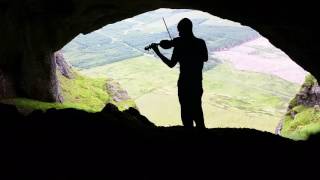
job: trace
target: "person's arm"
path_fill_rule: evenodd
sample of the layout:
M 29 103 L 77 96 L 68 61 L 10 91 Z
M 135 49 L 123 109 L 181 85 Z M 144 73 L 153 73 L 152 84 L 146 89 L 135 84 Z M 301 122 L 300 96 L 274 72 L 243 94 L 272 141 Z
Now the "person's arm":
M 172 60 L 170 60 L 162 54 L 159 50 L 158 46 L 154 45 L 156 46 L 152 46 L 152 48 L 154 51 L 158 56 L 168 67 L 172 68 L 177 64 L 178 60 L 174 54 L 174 52 L 172 58 L 170 59 Z

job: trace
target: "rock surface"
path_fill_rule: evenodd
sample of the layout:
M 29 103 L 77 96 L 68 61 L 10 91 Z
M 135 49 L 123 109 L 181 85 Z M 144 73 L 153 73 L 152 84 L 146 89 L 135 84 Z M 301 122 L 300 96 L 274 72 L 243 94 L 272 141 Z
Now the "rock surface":
M 297 94 L 296 99 L 297 97 L 297 103 L 308 107 L 314 107 L 316 105 L 320 105 L 320 85 L 319 87 L 318 83 L 316 83 L 310 86 L 304 86 L 301 91 Z
M 307 75 L 303 84 L 300 90 L 296 95 L 290 102 L 288 107 L 286 115 L 290 116 L 292 120 L 295 120 L 296 115 L 301 112 L 301 106 L 305 108 L 312 107 L 313 107 L 314 112 L 318 112 L 319 111 L 320 99 L 320 87 L 315 77 L 309 74 L 310 75 Z M 284 123 L 285 118 L 281 119 L 276 128 L 275 133 L 280 135 L 285 122 Z M 305 122 L 301 122 L 302 125 Z
M 129 100 L 130 98 L 127 92 L 128 91 L 123 90 L 121 87 L 120 83 L 116 82 L 113 80 L 109 80 L 107 84 L 106 85 L 107 90 L 111 97 L 112 97 L 113 101 L 118 102 Z
M 1 22 L 0 29 L 1 38 L 0 53 L 0 71 L 6 74 L 6 84 L 2 88 L 0 97 L 18 95 L 45 101 L 59 101 L 58 86 L 55 75 L 56 69 L 53 54 L 80 33 L 85 34 L 102 27 L 107 24 L 121 20 L 149 10 L 153 10 L 161 7 L 197 9 L 250 26 L 267 38 L 276 46 L 280 48 L 306 70 L 320 78 L 320 74 L 313 61 L 318 58 L 319 40 L 319 32 L 316 24 L 318 11 L 315 2 L 293 2 L 280 4 L 279 1 L 272 0 L 262 6 L 261 3 L 248 0 L 231 3 L 227 1 L 216 0 L 212 1 L 200 0 L 196 1 L 168 0 L 138 0 L 134 1 L 120 0 L 111 0 L 107 1 L 97 0 L 81 0 L 77 1 L 69 0 L 44 1 L 39 0 L 0 0 L 0 18 Z M 301 13 L 302 9 L 307 11 Z
M 60 71 L 61 74 L 66 77 L 70 79 L 74 78 L 74 77 L 71 71 L 71 65 L 68 64 L 64 57 L 62 52 L 60 51 L 58 51 L 54 53 L 55 58 L 55 62 L 57 66 L 57 70 Z
M 315 136 L 304 142 L 300 141 L 296 142 L 270 133 L 249 129 L 210 129 L 206 131 L 188 130 L 181 127 L 156 127 L 149 121 L 141 116 L 133 109 L 123 112 L 118 111 L 114 105 L 107 105 L 101 113 L 89 113 L 73 109 L 55 110 L 50 110 L 45 113 L 37 110 L 27 116 L 23 116 L 17 113 L 17 109 L 13 106 L 0 104 L 0 113 L 3 117 L 0 122 L 1 158 L 0 164 L 2 165 L 1 174 L 2 179 L 23 179 L 27 177 L 34 179 L 85 179 L 139 179 L 143 176 L 143 179 L 208 179 L 204 177 L 215 177 L 249 179 L 257 179 L 256 173 L 261 174 L 268 178 L 279 177 L 279 169 L 292 165 L 292 161 L 294 157 L 294 164 L 305 164 L 305 166 L 299 166 L 300 171 L 295 173 L 288 173 L 282 174 L 287 178 L 292 176 L 297 177 L 301 171 L 303 178 L 315 177 L 311 172 L 317 172 L 317 166 L 308 166 L 309 160 L 318 162 L 320 157 L 316 155 L 320 151 L 318 144 L 319 137 Z M 266 169 L 271 170 L 265 174 Z M 312 174 L 304 173 L 308 171 Z

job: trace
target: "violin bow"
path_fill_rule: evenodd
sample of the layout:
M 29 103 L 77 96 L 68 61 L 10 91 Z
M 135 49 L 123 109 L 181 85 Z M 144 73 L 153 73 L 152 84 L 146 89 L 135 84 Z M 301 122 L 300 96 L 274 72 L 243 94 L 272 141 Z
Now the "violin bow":
M 169 31 L 166 23 L 164 17 L 162 17 L 164 23 L 167 31 L 171 40 L 172 40 L 172 38 Z

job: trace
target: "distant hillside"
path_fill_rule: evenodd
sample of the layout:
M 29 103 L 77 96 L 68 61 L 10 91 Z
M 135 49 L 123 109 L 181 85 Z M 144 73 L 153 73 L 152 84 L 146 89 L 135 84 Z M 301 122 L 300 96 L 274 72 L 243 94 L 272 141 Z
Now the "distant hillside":
M 252 72 L 256 72 L 265 74 L 274 75 L 280 78 L 293 83 L 298 84 L 303 84 L 305 77 L 308 73 L 301 67 L 294 62 L 283 52 L 279 49 L 275 47 L 264 37 L 261 37 L 256 39 L 242 44 L 224 51 L 214 52 L 213 57 L 217 59 L 224 60 L 227 62 L 231 62 L 234 67 L 239 70 Z
M 204 12 L 192 10 L 159 9 L 154 11 L 144 13 L 134 17 L 112 24 L 106 26 L 98 30 L 86 35 L 80 35 L 64 47 L 63 50 L 66 56 L 70 57 L 70 62 L 73 66 L 84 69 L 101 66 L 107 64 L 143 55 L 146 53 L 152 54 L 152 52 L 145 51 L 144 47 L 151 43 L 166 39 L 170 39 L 162 19 L 164 17 L 172 37 L 178 37 L 176 26 L 180 19 L 184 17 L 188 17 L 193 21 L 194 31 L 197 36 L 206 40 L 207 45 L 209 52 L 213 53 L 215 51 L 227 49 L 256 38 L 260 36 L 257 32 L 250 28 L 228 20 L 221 19 Z M 210 69 L 219 61 L 210 56 L 209 63 L 207 63 L 205 69 Z M 172 50 L 166 50 L 165 55 L 170 56 Z

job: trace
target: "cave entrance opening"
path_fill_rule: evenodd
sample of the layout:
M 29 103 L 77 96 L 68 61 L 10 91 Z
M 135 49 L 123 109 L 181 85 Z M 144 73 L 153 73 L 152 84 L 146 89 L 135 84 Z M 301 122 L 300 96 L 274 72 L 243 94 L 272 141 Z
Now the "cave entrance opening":
M 206 41 L 209 53 L 209 61 L 205 64 L 203 84 L 204 86 L 203 105 L 206 127 L 242 127 L 253 128 L 274 133 L 277 126 L 285 114 L 289 102 L 295 95 L 303 82 L 306 71 L 296 64 L 284 53 L 275 47 L 265 38 L 251 28 L 229 20 L 223 19 L 201 11 L 186 9 L 168 9 L 162 8 L 157 10 L 147 12 L 106 26 L 86 35 L 80 35 L 67 44 L 60 52 L 80 75 L 90 77 L 92 82 L 98 79 L 106 79 L 105 87 L 108 97 L 107 101 L 117 104 L 121 110 L 131 106 L 138 108 L 141 113 L 147 117 L 157 125 L 165 126 L 180 125 L 180 109 L 177 96 L 176 82 L 178 77 L 178 67 L 172 70 L 167 68 L 152 52 L 145 51 L 144 47 L 149 44 L 164 39 L 169 39 L 166 29 L 162 21 L 162 16 L 166 20 L 168 28 L 173 37 L 178 37 L 176 25 L 184 16 L 192 19 L 194 34 Z M 163 51 L 166 56 L 170 57 L 172 49 Z M 104 86 L 97 82 L 96 86 Z
M 210 128 L 215 127 L 240 127 L 253 128 L 274 133 L 277 126 L 286 113 L 289 101 L 295 96 L 304 80 L 306 73 L 301 67 L 296 64 L 284 53 L 275 47 L 265 38 L 252 28 L 244 26 L 239 23 L 220 18 L 201 11 L 186 9 L 169 9 L 163 8 L 147 12 L 109 25 L 85 35 L 80 35 L 75 38 L 54 55 L 57 63 L 57 74 L 64 103 L 41 103 L 19 98 L 15 103 L 24 107 L 48 109 L 52 107 L 59 108 L 71 107 L 91 111 L 100 111 L 108 101 L 115 104 L 122 110 L 131 107 L 135 107 L 157 125 L 164 126 L 180 125 L 180 109 L 177 96 L 176 82 L 178 77 L 179 68 L 169 69 L 151 52 L 145 51 L 144 47 L 148 44 L 169 38 L 162 20 L 164 16 L 170 32 L 173 37 L 178 37 L 176 25 L 183 17 L 187 17 L 193 21 L 195 35 L 206 41 L 210 57 L 204 68 L 203 78 L 204 93 L 202 100 L 206 126 Z M 172 50 L 162 51 L 169 58 Z

